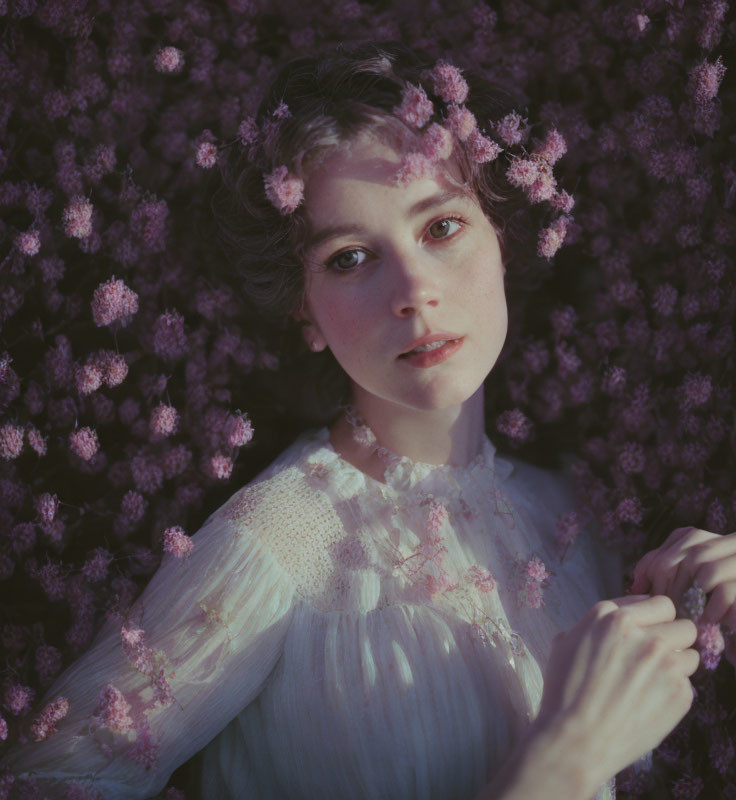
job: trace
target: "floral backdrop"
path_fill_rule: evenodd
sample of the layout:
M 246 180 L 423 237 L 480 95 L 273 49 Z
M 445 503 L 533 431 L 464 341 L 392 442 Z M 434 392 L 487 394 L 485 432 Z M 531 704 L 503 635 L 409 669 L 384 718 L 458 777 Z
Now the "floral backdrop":
M 535 136 L 554 130 L 556 180 L 570 192 L 564 223 L 541 231 L 529 310 L 496 370 L 487 426 L 498 446 L 524 456 L 559 448 L 570 454 L 580 502 L 556 522 L 563 551 L 594 525 L 630 565 L 676 527 L 689 524 L 722 533 L 736 530 L 735 398 L 736 78 L 733 67 L 736 17 L 725 0 L 620 2 L 531 0 L 400 2 L 176 2 L 172 0 L 0 0 L 0 707 L 0 748 L 52 735 L 66 713 L 65 698 L 43 698 L 54 677 L 86 647 L 105 618 L 121 616 L 157 567 L 164 550 L 186 558 L 193 534 L 211 511 L 260 470 L 298 431 L 279 398 L 282 364 L 220 275 L 222 258 L 212 234 L 210 203 L 226 148 L 241 146 L 264 87 L 286 60 L 347 42 L 399 39 L 506 86 L 521 98 L 520 114 Z M 702 626 L 696 702 L 687 717 L 654 753 L 651 777 L 633 771 L 618 777 L 621 797 L 736 798 L 734 669 L 721 655 L 728 631 Z M 166 798 L 188 797 L 186 765 L 174 774 Z M 13 778 L 0 776 L 0 797 L 8 796 Z

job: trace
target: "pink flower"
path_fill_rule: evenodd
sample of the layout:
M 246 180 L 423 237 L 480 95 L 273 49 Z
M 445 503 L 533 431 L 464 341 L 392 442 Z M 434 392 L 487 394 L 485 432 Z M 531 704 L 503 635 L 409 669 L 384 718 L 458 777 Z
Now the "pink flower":
M 711 670 L 715 669 L 719 662 L 722 654 L 725 648 L 725 642 L 719 623 L 697 623 L 698 633 L 696 646 L 700 653 L 702 666 L 706 669 Z
M 459 141 L 466 141 L 478 128 L 477 121 L 473 113 L 465 107 L 453 105 L 449 107 L 446 124 Z
M 235 447 L 240 447 L 249 443 L 253 437 L 253 428 L 250 420 L 244 415 L 238 414 L 228 418 L 223 431 L 224 438 L 228 445 Z
M 232 459 L 228 456 L 222 453 L 216 453 L 205 460 L 205 470 L 208 475 L 218 480 L 227 480 L 231 475 L 234 464 Z
M 6 687 L 3 696 L 3 705 L 9 712 L 15 716 L 23 715 L 29 712 L 36 692 L 30 687 L 15 683 Z
M 269 174 L 265 176 L 264 181 L 266 196 L 282 215 L 290 214 L 301 204 L 304 194 L 304 185 L 301 179 L 291 175 L 286 166 L 278 166 Z
M 122 280 L 116 280 L 114 276 L 111 280 L 98 286 L 94 293 L 91 303 L 94 321 L 97 326 L 109 325 L 116 321 L 120 322 L 122 326 L 127 325 L 138 310 L 138 295 L 127 287 Z
M 423 88 L 410 83 L 406 83 L 402 90 L 402 100 L 401 104 L 393 109 L 393 113 L 407 125 L 412 127 L 421 128 L 424 126 L 434 113 L 434 108 L 432 103 L 428 98 Z
M 545 138 L 533 151 L 534 154 L 543 158 L 551 165 L 560 159 L 567 151 L 567 146 L 564 137 L 556 129 L 552 129 L 547 134 Z
M 466 142 L 470 158 L 477 163 L 487 163 L 495 160 L 502 151 L 502 149 L 496 142 L 485 136 L 483 136 L 479 130 L 475 130 L 468 138 Z
M 69 445 L 72 451 L 85 461 L 91 460 L 99 450 L 99 442 L 97 434 L 94 429 L 87 427 L 83 427 L 71 433 L 69 437 Z
M 136 726 L 136 732 L 137 736 L 134 746 L 126 753 L 130 759 L 147 769 L 151 769 L 155 764 L 158 757 L 160 746 L 153 738 L 150 728 L 146 720 L 142 718 Z
M 179 72 L 183 69 L 184 63 L 184 53 L 179 49 L 172 46 L 168 46 L 159 49 L 154 58 L 154 68 L 161 73 L 174 73 Z
M 218 149 L 216 143 L 206 141 L 200 143 L 197 147 L 195 159 L 198 166 L 205 168 L 210 168 L 215 166 L 217 162 L 217 157 Z
M 0 428 L 0 456 L 7 461 L 15 459 L 21 454 L 24 445 L 23 432 L 23 428 L 9 423 Z
M 95 365 L 90 363 L 83 366 L 75 366 L 75 384 L 80 395 L 87 395 L 96 391 L 103 384 L 103 373 Z
M 167 360 L 173 361 L 183 356 L 187 349 L 187 338 L 184 329 L 184 318 L 175 308 L 172 312 L 168 310 L 158 316 L 154 323 L 152 332 L 154 352 L 160 357 Z
M 520 158 L 514 158 L 506 171 L 506 177 L 512 185 L 519 187 L 530 187 L 538 177 L 539 173 L 538 167 L 536 162 L 528 159 Z
M 458 68 L 440 59 L 430 72 L 430 76 L 433 81 L 435 94 L 439 95 L 446 103 L 463 104 L 468 96 L 468 85 Z
M 174 407 L 161 403 L 151 412 L 149 425 L 151 433 L 158 437 L 163 438 L 174 434 L 178 431 L 180 417 L 178 412 Z
M 102 547 L 97 547 L 92 553 L 85 562 L 82 568 L 82 572 L 89 581 L 94 582 L 98 582 L 106 578 L 108 572 L 109 564 L 113 561 L 113 557 L 111 553 Z
M 466 580 L 474 584 L 477 589 L 484 593 L 488 593 L 492 591 L 495 585 L 492 575 L 486 568 L 476 565 L 472 565 L 467 571 L 465 575 Z
M 6 720 L 0 714 L 0 741 L 4 741 L 7 740 L 8 734 L 8 725 Z M 2 790 L 2 786 L 0 783 L 0 791 Z M 0 798 L 5 795 L 0 794 Z
M 93 206 L 87 199 L 81 196 L 77 196 L 72 199 L 70 204 L 64 209 L 62 218 L 65 232 L 67 236 L 75 238 L 83 239 L 89 236 L 92 232 L 92 222 Z
M 527 135 L 526 122 L 517 112 L 511 112 L 494 125 L 495 130 L 507 145 L 512 146 L 520 143 L 524 141 Z
M 398 186 L 407 186 L 415 180 L 425 178 L 432 178 L 435 174 L 435 163 L 422 153 L 412 152 L 403 157 L 399 167 L 394 176 L 394 183 Z
M 690 71 L 687 92 L 697 104 L 704 104 L 714 99 L 718 92 L 720 84 L 727 70 L 722 61 L 722 56 L 719 56 L 714 64 L 704 60 Z
M 38 673 L 41 684 L 45 685 L 50 683 L 58 672 L 61 670 L 62 662 L 61 652 L 56 647 L 46 644 L 40 644 L 36 650 L 35 655 L 35 668 Z
M 52 522 L 56 515 L 59 503 L 57 496 L 49 493 L 45 492 L 36 499 L 34 504 L 38 515 L 41 522 L 48 524 Z
M 425 574 L 422 580 L 419 584 L 430 600 L 435 596 L 452 590 L 456 588 L 451 579 L 448 573 L 442 570 L 439 575 L 433 574 Z
M 238 129 L 238 136 L 243 146 L 247 146 L 255 143 L 258 139 L 259 132 L 254 118 L 252 116 L 244 119 L 241 122 Z
M 452 156 L 453 146 L 452 134 L 444 127 L 436 123 L 432 123 L 422 137 L 420 148 L 422 153 L 428 158 L 433 161 L 444 160 Z
M 575 202 L 574 198 L 567 191 L 563 190 L 555 193 L 549 200 L 551 206 L 556 210 L 569 214 L 572 210 L 574 208 Z
M 31 732 L 35 741 L 39 742 L 48 738 L 56 732 L 55 724 L 62 719 L 68 714 L 70 706 L 69 701 L 64 697 L 60 697 L 46 706 L 34 721 L 31 726 Z
M 165 530 L 163 536 L 163 549 L 177 558 L 183 558 L 188 556 L 194 548 L 194 543 L 192 539 L 184 533 L 184 530 L 179 526 L 174 526 Z
M 289 109 L 287 104 L 283 101 L 281 101 L 271 114 L 276 119 L 280 120 L 287 119 L 292 117 L 291 111 Z
M 103 687 L 98 698 L 98 702 L 93 714 L 97 723 L 119 732 L 127 732 L 133 728 L 134 722 L 130 714 L 132 706 L 125 700 L 124 696 L 113 684 L 109 683 Z
M 558 217 L 547 227 L 539 231 L 537 253 L 541 258 L 552 259 L 562 245 L 567 234 L 568 228 L 571 218 L 563 214 Z
M 496 425 L 498 430 L 508 436 L 513 440 L 520 443 L 527 441 L 533 433 L 533 423 L 524 414 L 520 409 L 517 408 L 504 412 L 498 417 Z
M 36 255 L 40 250 L 40 232 L 32 229 L 27 231 L 19 233 L 15 239 L 15 246 L 24 254 L 30 256 Z
M 552 199 L 556 193 L 556 181 L 553 175 L 549 172 L 540 172 L 539 176 L 526 190 L 526 195 L 530 202 L 534 204 Z M 566 218 L 564 217 L 559 217 L 554 221 L 560 225 L 559 220 Z
M 616 508 L 616 516 L 619 522 L 629 522 L 636 525 L 641 524 L 644 514 L 644 509 L 638 497 L 626 497 L 620 501 Z
M 543 591 L 550 575 L 542 561 L 536 555 L 527 560 L 520 559 L 517 566 L 517 596 L 521 604 L 533 609 L 539 608 L 544 604 Z

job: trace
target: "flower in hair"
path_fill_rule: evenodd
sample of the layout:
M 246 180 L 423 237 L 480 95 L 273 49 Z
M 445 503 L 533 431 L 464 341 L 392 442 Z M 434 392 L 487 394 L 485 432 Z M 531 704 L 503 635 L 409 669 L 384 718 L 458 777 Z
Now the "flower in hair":
M 542 161 L 540 165 L 538 177 L 526 190 L 526 196 L 532 204 L 552 199 L 556 193 L 556 181 L 550 167 Z
M 434 112 L 434 106 L 427 96 L 423 88 L 407 83 L 402 90 L 402 103 L 394 109 L 394 114 L 406 124 L 413 127 L 422 128 L 430 118 Z
M 537 251 L 539 256 L 550 259 L 554 256 L 561 246 L 565 238 L 570 220 L 571 218 L 563 214 L 555 219 L 549 227 L 542 229 L 539 233 L 538 246 Z
M 277 167 L 269 174 L 265 176 L 264 181 L 266 195 L 275 207 L 284 215 L 291 213 L 299 206 L 303 199 L 304 185 L 302 180 L 290 174 L 286 166 Z
M 469 138 L 467 142 L 470 156 L 476 163 L 486 163 L 494 160 L 502 152 L 502 148 L 495 142 L 489 138 L 482 135 L 480 131 L 476 130 Z
M 519 188 L 526 187 L 530 187 L 538 177 L 539 171 L 536 163 L 532 160 L 520 158 L 514 158 L 506 171 L 506 176 L 510 183 Z
M 282 100 L 272 113 L 272 116 L 277 119 L 280 120 L 286 119 L 292 117 L 291 111 L 289 110 L 288 105 L 284 102 Z
M 452 134 L 448 129 L 436 123 L 432 123 L 422 137 L 421 146 L 421 152 L 432 161 L 444 160 L 450 157 L 453 150 Z
M 253 117 L 251 116 L 242 120 L 238 129 L 238 135 L 242 144 L 246 146 L 254 144 L 257 140 L 259 135 L 258 128 Z
M 463 104 L 468 96 L 468 85 L 458 68 L 440 59 L 430 72 L 430 75 L 434 83 L 434 87 L 435 93 L 441 97 L 446 103 Z
M 551 165 L 560 159 L 567 151 L 567 146 L 563 135 L 555 129 L 551 129 L 547 134 L 544 140 L 534 149 L 533 153 L 543 158 Z
M 415 180 L 423 178 L 432 178 L 435 174 L 435 162 L 422 153 L 412 152 L 404 157 L 394 177 L 394 183 L 398 186 L 407 186 Z
M 528 131 L 526 127 L 525 122 L 517 112 L 511 112 L 494 125 L 496 131 L 508 146 L 512 146 L 522 142 L 526 139 Z
M 446 124 L 459 141 L 466 141 L 477 129 L 477 121 L 474 115 L 470 110 L 463 106 L 453 105 L 449 107 Z

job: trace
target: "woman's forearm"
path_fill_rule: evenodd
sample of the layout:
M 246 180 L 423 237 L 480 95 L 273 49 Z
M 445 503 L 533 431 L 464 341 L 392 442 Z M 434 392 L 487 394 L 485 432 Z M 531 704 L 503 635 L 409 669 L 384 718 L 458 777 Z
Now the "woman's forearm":
M 588 800 L 595 795 L 600 782 L 592 773 L 582 753 L 582 748 L 576 746 L 558 730 L 532 728 L 526 738 L 512 751 L 498 774 L 472 800 Z

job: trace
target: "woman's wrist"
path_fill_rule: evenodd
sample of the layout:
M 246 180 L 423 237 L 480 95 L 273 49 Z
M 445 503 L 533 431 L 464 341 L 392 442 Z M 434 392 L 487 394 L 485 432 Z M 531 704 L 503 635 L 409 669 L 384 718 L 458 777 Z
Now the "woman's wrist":
M 538 798 L 546 800 L 590 800 L 595 794 L 603 780 L 595 775 L 585 754 L 584 742 L 578 741 L 568 726 L 551 726 L 538 722 L 531 727 L 523 740 L 513 749 L 501 770 L 474 800 L 534 800 Z

